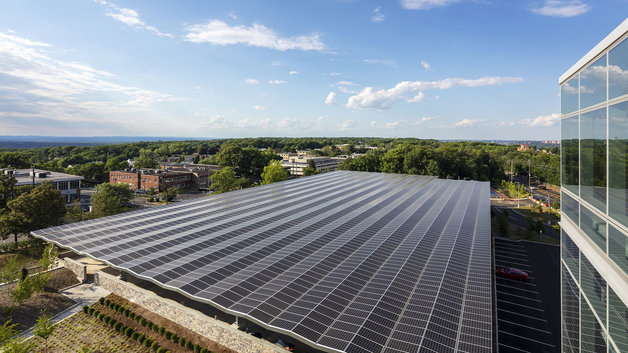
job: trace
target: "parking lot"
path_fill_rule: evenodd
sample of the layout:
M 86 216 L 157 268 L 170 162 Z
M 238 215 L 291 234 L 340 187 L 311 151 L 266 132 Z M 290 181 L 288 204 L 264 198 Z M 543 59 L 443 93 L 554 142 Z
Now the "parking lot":
M 496 298 L 499 352 L 503 353 L 538 352 L 560 352 L 560 303 L 559 270 L 559 250 L 557 246 L 520 241 L 514 241 L 495 238 L 494 243 L 494 257 L 496 266 L 517 268 L 528 273 L 529 278 L 527 282 L 500 277 L 496 277 Z

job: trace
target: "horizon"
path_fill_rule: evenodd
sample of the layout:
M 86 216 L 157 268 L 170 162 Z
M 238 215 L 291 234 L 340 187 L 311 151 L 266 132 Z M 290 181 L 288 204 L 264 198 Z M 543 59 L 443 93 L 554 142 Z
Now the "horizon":
M 458 140 L 558 140 L 560 113 L 558 77 L 626 18 L 628 3 L 624 1 L 538 0 L 493 3 L 465 0 L 403 0 L 382 4 L 376 1 L 323 0 L 289 3 L 279 1 L 199 4 L 186 1 L 173 3 L 115 0 L 41 2 L 10 0 L 0 15 L 0 132 L 4 136 L 162 137 L 205 139 L 261 137 L 368 137 Z

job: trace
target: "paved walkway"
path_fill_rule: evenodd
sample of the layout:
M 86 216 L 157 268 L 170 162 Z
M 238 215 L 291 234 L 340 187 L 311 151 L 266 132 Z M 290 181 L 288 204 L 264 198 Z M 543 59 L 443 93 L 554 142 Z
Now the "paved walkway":
M 76 304 L 59 313 L 52 318 L 53 322 L 57 323 L 71 316 L 76 313 L 81 311 L 84 305 L 90 305 L 98 301 L 99 298 L 107 296 L 110 292 L 98 286 L 96 286 L 92 283 L 85 283 L 69 287 L 59 292 L 76 302 Z M 29 329 L 22 332 L 20 336 L 26 339 L 32 337 L 32 328 Z

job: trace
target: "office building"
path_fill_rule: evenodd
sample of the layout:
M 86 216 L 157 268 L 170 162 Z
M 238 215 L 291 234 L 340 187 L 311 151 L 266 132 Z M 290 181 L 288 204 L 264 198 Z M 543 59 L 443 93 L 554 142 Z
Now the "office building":
M 71 203 L 80 198 L 81 181 L 84 180 L 84 177 L 75 175 L 68 174 L 37 169 L 4 169 L 2 173 L 6 175 L 13 175 L 16 181 L 15 186 L 39 185 L 44 182 L 50 182 L 55 190 L 59 190 L 66 203 Z
M 561 174 L 562 181 L 561 204 L 562 352 L 628 352 L 628 61 L 628 18 L 626 20 L 560 77 L 561 105 Z

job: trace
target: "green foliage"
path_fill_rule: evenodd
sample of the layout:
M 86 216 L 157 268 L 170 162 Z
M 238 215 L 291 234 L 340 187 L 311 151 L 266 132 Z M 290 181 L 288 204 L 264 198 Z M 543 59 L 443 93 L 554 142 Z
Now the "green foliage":
M 71 206 L 67 209 L 66 220 L 71 223 L 82 221 L 83 217 L 83 212 L 81 208 L 81 204 L 79 200 L 73 202 Z
M 16 329 L 17 324 L 15 324 L 11 323 L 11 320 L 7 320 L 1 327 L 0 325 L 0 346 L 1 346 L 12 338 L 20 332 Z
M 218 194 L 231 191 L 239 188 L 240 184 L 236 177 L 234 172 L 231 167 L 223 167 L 220 171 L 211 175 L 210 178 L 212 182 L 211 187 L 214 194 Z
M 151 150 L 147 149 L 142 149 L 140 152 L 139 157 L 135 159 L 133 167 L 138 168 L 148 168 L 152 169 L 160 167 L 159 166 L 158 162 L 157 162 L 154 154 Z
M 52 268 L 57 266 L 58 260 L 58 249 L 51 243 L 47 245 L 42 254 L 42 258 L 39 260 L 41 268 L 41 271 L 46 271 Z
M 54 331 L 55 327 L 50 315 L 46 314 L 45 310 L 42 311 L 36 322 L 35 326 L 33 328 L 33 334 L 38 337 L 44 339 L 45 343 L 45 350 L 47 353 L 47 339 L 51 336 Z
M 171 188 L 166 188 L 166 190 L 161 193 L 160 194 L 161 199 L 167 201 L 165 202 L 169 202 L 173 200 L 177 195 L 178 194 L 177 189 Z
M 270 184 L 276 182 L 287 180 L 289 179 L 289 174 L 282 165 L 280 161 L 272 160 L 269 164 L 263 168 L 262 177 L 262 185 Z
M 47 182 L 37 186 L 29 193 L 21 195 L 7 204 L 7 210 L 0 217 L 0 235 L 4 240 L 11 234 L 15 235 L 17 242 L 17 235 L 30 233 L 32 231 L 61 224 L 62 220 L 66 213 L 66 207 L 59 191 L 53 188 L 52 183 Z
M 183 337 L 180 337 L 178 340 L 178 344 L 183 347 L 185 344 L 187 340 Z
M 174 332 L 171 336 L 171 341 L 174 343 L 178 343 L 179 339 L 178 335 L 175 333 Z
M 0 174 L 0 210 L 4 209 L 9 201 L 13 198 L 13 194 L 15 191 L 15 186 L 16 182 L 15 178 L 13 178 L 7 175 Z
M 159 348 L 160 348 L 159 344 L 156 342 L 152 342 L 150 346 L 153 351 L 157 351 L 158 349 Z
M 100 183 L 108 181 L 108 172 L 105 167 L 105 164 L 101 162 L 88 162 L 90 163 L 72 165 L 71 167 L 66 167 L 64 171 L 65 173 L 82 176 L 86 179 L 84 180 L 92 183 Z
M 124 183 L 116 184 L 103 183 L 96 186 L 96 191 L 90 200 L 93 207 L 93 212 L 98 216 L 107 216 L 122 212 L 124 209 L 124 205 L 130 201 L 134 196 L 134 192 L 129 185 Z
M 16 339 L 12 339 L 5 342 L 2 346 L 2 353 L 30 353 L 32 350 L 35 344 L 34 342 L 17 338 Z
M 199 353 L 201 348 L 198 344 L 194 344 L 193 347 L 193 349 L 195 353 Z
M 201 347 L 200 353 L 208 353 L 208 349 L 204 347 L 202 349 Z
M 191 350 L 192 350 L 193 346 L 193 344 L 188 340 L 186 340 L 185 343 L 185 345 L 184 345 L 186 349 Z
M 6 262 L 2 269 L 0 269 L 0 283 L 5 283 L 12 282 L 18 279 L 20 271 L 21 266 L 17 255 L 13 254 L 8 257 Z M 7 290 L 9 288 L 7 285 Z

